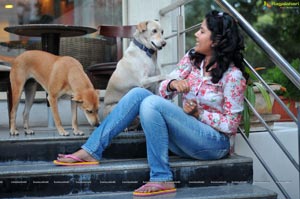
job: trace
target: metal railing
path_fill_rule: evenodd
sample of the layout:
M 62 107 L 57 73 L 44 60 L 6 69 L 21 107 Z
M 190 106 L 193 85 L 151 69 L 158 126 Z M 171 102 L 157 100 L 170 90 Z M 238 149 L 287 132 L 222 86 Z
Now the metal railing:
M 227 1 L 223 0 L 215 0 L 216 3 L 225 11 L 235 18 L 240 26 L 245 32 L 267 55 L 271 61 L 277 65 L 280 69 L 293 83 L 296 87 L 300 89 L 300 75 L 267 41 L 240 15 Z M 167 36 L 166 39 L 177 37 L 177 50 L 177 55 L 178 61 L 184 54 L 185 48 L 184 43 L 184 39 L 183 34 L 189 32 L 200 27 L 200 23 L 190 27 L 186 28 L 184 26 L 184 16 L 182 16 L 182 10 L 185 4 L 189 3 L 194 0 L 178 0 L 170 5 L 160 10 L 159 13 L 162 17 L 168 13 L 176 9 L 179 9 L 179 14 L 177 20 L 177 33 Z M 292 120 L 298 124 L 298 133 L 299 161 L 300 159 L 300 115 L 299 113 L 300 109 L 298 106 L 298 120 L 294 115 L 281 99 L 277 95 L 255 70 L 248 61 L 244 58 L 244 64 L 248 67 L 274 98 L 287 113 L 292 119 Z M 299 173 L 299 165 L 296 161 L 277 137 L 272 130 L 247 99 L 245 97 L 245 102 L 247 103 L 254 114 L 259 120 L 269 133 L 275 142 L 285 154 L 289 160 Z M 253 152 L 265 169 L 281 192 L 286 198 L 291 198 L 269 167 L 257 151 L 253 145 L 248 139 L 245 135 L 244 131 L 240 128 L 241 135 L 245 140 L 249 147 Z M 300 179 L 299 182 L 300 185 Z

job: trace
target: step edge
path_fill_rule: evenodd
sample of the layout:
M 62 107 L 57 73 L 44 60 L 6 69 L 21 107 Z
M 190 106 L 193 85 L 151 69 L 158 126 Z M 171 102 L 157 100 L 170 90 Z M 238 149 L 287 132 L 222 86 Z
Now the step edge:
M 188 196 L 184 197 L 183 194 L 197 190 L 200 192 L 202 190 L 208 189 L 212 189 L 214 190 L 219 188 L 223 188 L 227 189 L 226 194 L 222 195 L 222 199 L 232 199 L 232 194 L 228 193 L 229 190 L 234 191 L 237 189 L 248 190 L 250 189 L 259 191 L 259 193 L 255 193 L 255 195 L 250 195 L 250 193 L 246 191 L 244 193 L 240 193 L 236 195 L 234 195 L 234 198 L 239 198 L 239 199 L 252 197 L 267 198 L 273 197 L 277 198 L 278 194 L 272 190 L 260 187 L 255 185 L 249 184 L 242 184 L 244 185 L 236 184 L 229 184 L 225 185 L 214 186 L 204 187 L 191 187 L 177 188 L 177 192 L 175 196 L 171 198 L 190 199 L 215 199 L 221 195 L 201 196 Z M 133 191 L 127 191 L 105 192 L 93 192 L 89 191 L 87 192 L 82 192 L 78 194 L 70 194 L 58 196 L 50 196 L 44 197 L 42 198 L 49 199 L 53 199 L 66 198 L 70 199 L 77 198 L 81 197 L 80 198 L 84 197 L 85 199 L 94 198 L 101 197 L 99 198 L 115 196 L 130 198 L 133 196 Z M 35 199 L 40 198 L 42 197 L 28 197 L 28 199 Z
M 66 141 L 84 141 L 88 139 L 90 135 L 91 134 L 86 134 L 82 136 L 74 136 L 76 135 L 64 136 L 56 135 L 49 137 L 34 137 L 34 135 L 21 135 L 20 137 L 16 136 L 9 136 L 9 131 L 8 133 L 8 137 L 4 138 L 0 138 L 0 144 L 3 143 L 27 143 L 29 144 L 35 142 L 45 141 L 49 142 Z M 145 140 L 145 137 L 143 132 L 141 131 L 136 131 L 138 132 L 133 132 L 132 135 L 125 135 L 131 132 L 122 132 L 112 140 L 112 142 L 117 141 L 123 139 L 139 139 L 143 141 Z
M 0 165 L 0 169 L 2 170 L 0 174 L 0 178 L 11 177 L 21 177 L 19 176 L 27 177 L 39 175 L 57 175 L 68 174 L 93 173 L 109 171 L 131 170 L 144 169 L 149 169 L 149 167 L 146 158 L 139 158 L 137 159 L 127 159 L 111 160 L 103 161 L 103 163 L 98 166 L 71 167 L 63 166 L 57 166 L 53 164 L 55 163 L 41 161 L 32 163 L 39 163 L 38 166 L 43 166 L 44 169 L 36 170 L 32 169 L 24 170 L 20 170 L 16 168 L 27 166 L 28 167 L 32 166 L 27 163 L 22 165 L 20 162 L 18 165 L 10 165 L 6 163 L 4 165 Z M 224 165 L 222 166 L 245 164 L 253 164 L 252 158 L 241 156 L 236 155 L 226 159 L 217 160 L 209 161 L 205 161 L 189 159 L 185 159 L 177 157 L 178 156 L 171 157 L 170 166 L 171 168 L 194 167 L 207 167 L 215 165 Z M 6 167 L 13 170 L 4 171 L 5 166 Z M 126 162 L 130 164 L 126 166 Z M 120 165 L 116 163 L 124 163 Z M 110 165 L 115 164 L 116 165 Z

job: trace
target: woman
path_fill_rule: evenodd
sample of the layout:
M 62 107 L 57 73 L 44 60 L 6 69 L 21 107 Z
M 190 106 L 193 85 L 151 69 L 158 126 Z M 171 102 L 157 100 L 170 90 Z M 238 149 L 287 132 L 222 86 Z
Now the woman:
M 196 39 L 195 47 L 188 52 L 179 63 L 177 69 L 171 73 L 175 79 L 162 81 L 159 90 L 160 96 L 155 95 L 143 88 L 135 88 L 131 90 L 121 99 L 116 107 L 92 134 L 80 150 L 70 155 L 59 155 L 55 163 L 60 165 L 77 164 L 97 164 L 102 157 L 102 153 L 112 139 L 130 124 L 138 114 L 146 137 L 148 163 L 150 167 L 150 181 L 133 192 L 135 196 L 150 196 L 165 193 L 171 193 L 176 191 L 171 170 L 169 166 L 168 149 L 179 156 L 205 160 L 219 159 L 226 156 L 230 150 L 230 137 L 236 133 L 240 121 L 243 108 L 243 97 L 247 79 L 243 76 L 244 70 L 242 59 L 243 40 L 238 30 L 237 25 L 232 17 L 225 13 L 211 10 L 205 17 L 199 31 L 195 33 Z M 165 99 L 170 99 L 179 93 L 182 93 L 183 103 L 183 109 Z

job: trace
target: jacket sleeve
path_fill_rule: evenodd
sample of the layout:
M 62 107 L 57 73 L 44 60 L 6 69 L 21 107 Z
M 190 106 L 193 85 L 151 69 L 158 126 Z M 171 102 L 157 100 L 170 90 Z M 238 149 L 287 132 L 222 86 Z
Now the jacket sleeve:
M 169 79 L 167 79 L 161 82 L 159 88 L 159 94 L 163 97 L 167 99 L 171 99 L 177 95 L 177 92 L 171 92 L 167 91 L 167 87 L 169 83 L 172 79 L 180 80 L 184 79 L 188 76 L 192 69 L 192 63 L 187 53 L 180 61 L 177 65 L 176 69 L 171 72 L 168 76 L 169 76 Z

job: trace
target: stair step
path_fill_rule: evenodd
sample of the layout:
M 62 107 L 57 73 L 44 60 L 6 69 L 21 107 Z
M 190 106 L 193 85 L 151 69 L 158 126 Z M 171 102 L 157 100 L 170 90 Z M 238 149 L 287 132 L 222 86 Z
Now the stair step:
M 0 152 L 1 150 L 0 162 L 11 161 L 50 161 L 56 158 L 59 153 L 65 154 L 72 153 L 80 148 L 82 144 L 86 141 L 93 129 L 92 127 L 80 127 L 87 134 L 83 136 L 76 136 L 72 135 L 68 136 L 60 136 L 55 128 L 37 127 L 32 129 L 35 131 L 35 135 L 25 135 L 21 131 L 19 136 L 10 136 L 8 129 L 0 128 Z M 142 158 L 146 157 L 146 150 L 145 137 L 143 131 L 131 131 L 129 132 L 122 132 L 115 138 L 113 140 L 111 144 L 103 153 L 103 157 L 108 158 Z M 65 129 L 71 133 L 71 127 Z
M 149 179 L 149 170 L 146 158 L 138 159 L 104 159 L 99 166 L 64 167 L 56 166 L 51 162 L 45 162 L 37 161 L 25 162 L 15 161 L 0 163 L 0 185 L 1 183 L 0 192 L 3 197 L 46 196 L 50 196 L 94 192 L 125 191 L 131 191 L 140 186 Z M 224 159 L 212 161 L 203 161 L 170 157 L 170 164 L 174 174 L 174 179 L 178 188 L 183 187 L 198 187 L 222 185 L 230 183 L 251 183 L 253 179 L 252 160 L 251 158 L 234 155 Z
M 176 194 L 163 195 L 155 197 L 149 197 L 151 198 L 162 199 L 160 198 L 189 199 L 276 199 L 277 195 L 275 192 L 265 189 L 259 187 L 254 185 L 248 184 L 229 184 L 231 185 L 220 186 L 216 186 L 193 188 L 178 188 Z M 96 199 L 130 199 L 135 198 L 133 199 L 144 198 L 142 197 L 133 197 L 132 191 L 128 192 L 115 192 L 93 193 L 86 193 L 70 194 L 66 196 L 38 197 L 27 197 L 30 199 L 40 198 L 47 199 L 71 199 L 75 198 Z

